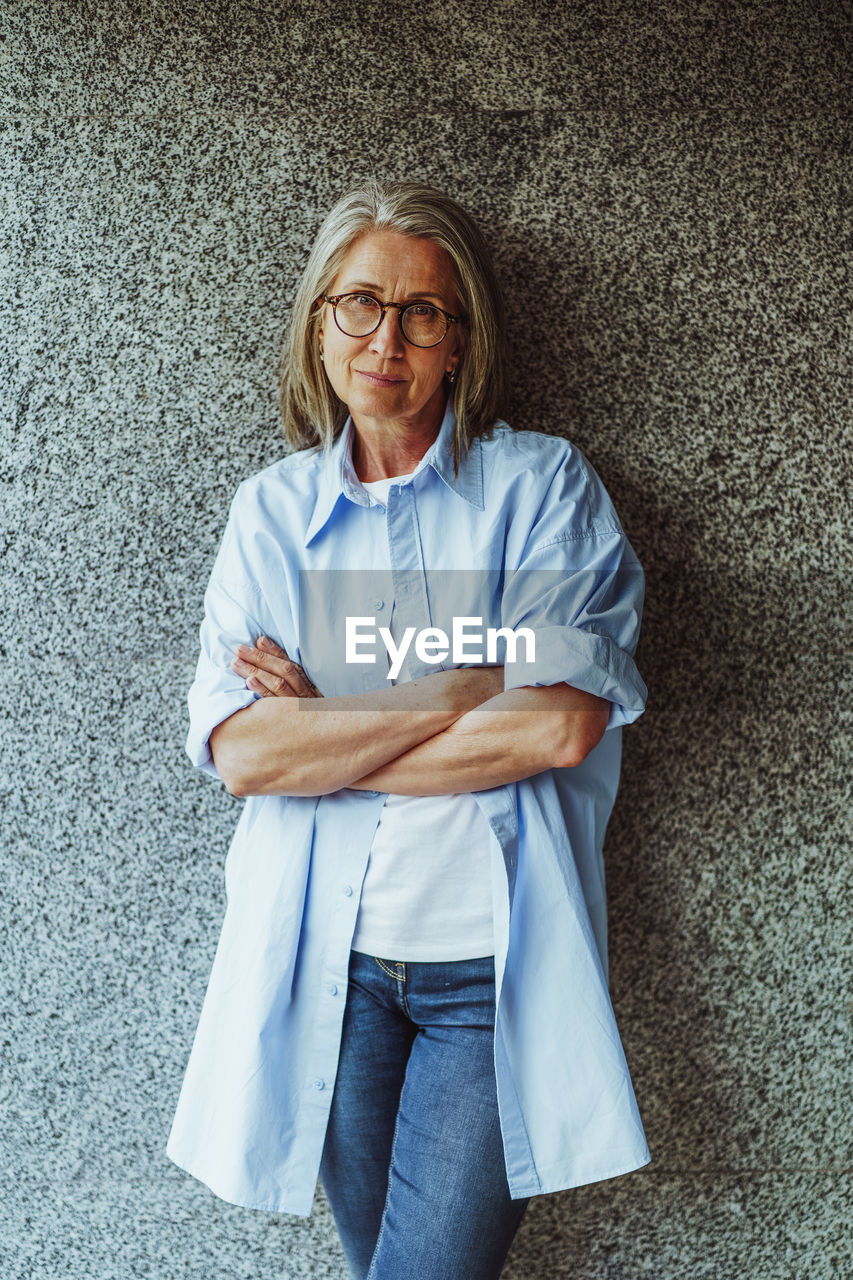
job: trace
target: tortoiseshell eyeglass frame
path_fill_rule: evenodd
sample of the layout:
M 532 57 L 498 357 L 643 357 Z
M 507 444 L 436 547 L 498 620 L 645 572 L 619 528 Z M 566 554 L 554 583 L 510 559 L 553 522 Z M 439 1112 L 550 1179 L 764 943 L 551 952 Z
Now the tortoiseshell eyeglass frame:
M 404 341 L 420 349 L 431 349 L 441 344 L 449 331 L 451 324 L 465 324 L 468 317 L 452 315 L 431 302 L 414 302 L 403 304 L 390 302 L 386 303 L 361 290 L 340 295 L 322 295 L 320 300 L 329 303 L 332 307 L 336 325 L 341 332 L 350 337 L 366 337 L 375 332 L 383 322 L 387 311 L 392 308 L 398 309 L 398 320 Z M 445 333 L 434 343 L 424 345 L 412 342 L 403 330 L 403 315 L 411 307 L 427 305 L 443 316 L 446 322 Z M 345 299 L 352 297 L 368 297 L 380 307 L 380 315 L 374 328 L 363 334 L 354 335 L 347 333 L 338 320 L 337 305 Z

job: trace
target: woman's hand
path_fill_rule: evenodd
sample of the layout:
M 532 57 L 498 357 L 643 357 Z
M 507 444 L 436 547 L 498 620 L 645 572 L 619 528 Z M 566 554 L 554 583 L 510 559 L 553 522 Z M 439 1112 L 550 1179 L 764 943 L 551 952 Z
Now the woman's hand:
M 233 670 L 245 679 L 248 687 L 263 697 L 324 697 L 305 673 L 303 668 L 291 660 L 283 649 L 268 637 L 260 636 L 255 646 L 237 645 L 238 657 L 231 664 Z M 503 692 L 504 676 L 503 666 L 450 669 L 442 673 L 444 679 L 457 687 L 462 697 L 472 691 L 476 691 L 472 704 L 476 705 Z M 460 714 L 469 707 L 460 708 Z
M 319 698 L 323 696 L 306 674 L 301 666 L 290 659 L 285 650 L 265 635 L 257 639 L 255 646 L 237 645 L 237 657 L 231 664 L 233 670 L 245 679 L 247 687 L 265 697 L 284 697 Z

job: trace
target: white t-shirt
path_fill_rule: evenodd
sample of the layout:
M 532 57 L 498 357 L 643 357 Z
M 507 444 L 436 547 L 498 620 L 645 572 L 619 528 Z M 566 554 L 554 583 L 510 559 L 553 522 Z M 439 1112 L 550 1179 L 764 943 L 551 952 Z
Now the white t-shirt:
M 394 960 L 413 962 L 459 960 L 491 955 L 494 951 L 491 887 L 492 834 L 481 810 L 469 792 L 447 795 L 416 797 L 393 795 L 387 796 L 370 851 L 352 945 L 354 950 Z M 363 484 L 373 500 L 385 505 L 391 484 L 409 477 L 395 476 Z M 390 630 L 396 642 L 400 640 L 392 608 Z M 399 680 L 409 679 L 403 671 Z

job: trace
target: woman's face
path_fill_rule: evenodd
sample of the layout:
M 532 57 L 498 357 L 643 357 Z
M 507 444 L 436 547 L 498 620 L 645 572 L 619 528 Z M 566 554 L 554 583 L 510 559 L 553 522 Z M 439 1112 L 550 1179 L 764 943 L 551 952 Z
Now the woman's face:
M 366 337 L 350 337 L 338 330 L 331 305 L 324 305 L 319 337 L 327 376 L 336 394 L 347 406 L 357 426 L 394 422 L 421 429 L 439 427 L 445 407 L 444 375 L 458 366 L 463 340 L 459 325 L 451 325 L 441 344 L 426 349 L 409 344 L 402 335 L 397 308 L 388 309 L 378 329 Z M 327 291 L 331 296 L 362 291 L 383 302 L 406 303 L 416 301 L 431 302 L 452 315 L 460 315 L 452 261 L 444 249 L 429 239 L 410 237 L 389 229 L 364 233 L 350 248 L 338 274 Z

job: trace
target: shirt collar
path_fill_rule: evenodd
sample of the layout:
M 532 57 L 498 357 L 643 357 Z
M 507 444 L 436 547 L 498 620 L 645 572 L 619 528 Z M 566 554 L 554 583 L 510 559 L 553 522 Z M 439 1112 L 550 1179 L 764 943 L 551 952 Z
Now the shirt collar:
M 370 505 L 370 497 L 356 474 L 352 459 L 354 424 L 349 416 L 340 434 L 323 458 L 317 498 L 304 540 L 306 547 L 328 522 L 341 496 L 365 508 Z M 456 416 L 449 401 L 438 435 L 412 474 L 412 478 L 429 465 L 451 490 L 480 510 L 484 508 L 484 492 L 482 454 L 478 440 L 473 441 L 468 452 L 462 454 L 458 475 L 454 473 L 454 441 L 456 429 Z

